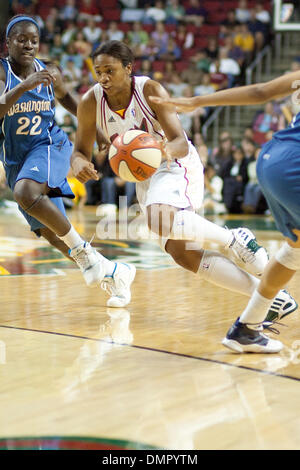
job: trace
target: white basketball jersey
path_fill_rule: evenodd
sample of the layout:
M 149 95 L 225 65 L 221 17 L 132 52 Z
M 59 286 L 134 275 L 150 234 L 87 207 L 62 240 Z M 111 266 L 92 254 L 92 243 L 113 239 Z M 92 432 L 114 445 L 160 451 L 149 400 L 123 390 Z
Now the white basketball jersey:
M 94 92 L 97 103 L 97 123 L 103 131 L 107 138 L 112 142 L 116 136 L 132 129 L 139 129 L 149 133 L 155 137 L 158 141 L 162 140 L 164 133 L 154 113 L 147 103 L 143 93 L 144 86 L 149 77 L 141 76 L 137 77 L 132 77 L 132 94 L 130 102 L 126 109 L 123 117 L 116 112 L 110 109 L 104 92 L 99 83 L 94 86 Z
M 191 142 L 187 138 L 189 149 L 189 153 L 171 162 L 169 170 L 166 161 L 163 161 L 152 177 L 136 184 L 136 190 L 137 198 L 143 211 L 148 206 L 152 204 L 165 204 L 180 208 L 200 208 L 203 198 L 203 168 L 198 154 Z M 94 86 L 94 92 L 97 103 L 97 123 L 100 127 L 106 136 L 111 142 L 119 135 L 124 133 L 129 130 L 134 129 L 142 130 L 149 133 L 159 141 L 163 139 L 164 133 L 154 113 L 147 103 L 143 92 L 144 86 L 149 77 L 141 76 L 132 78 L 132 94 L 130 102 L 125 111 L 122 118 L 117 112 L 110 109 L 104 92 L 99 83 Z

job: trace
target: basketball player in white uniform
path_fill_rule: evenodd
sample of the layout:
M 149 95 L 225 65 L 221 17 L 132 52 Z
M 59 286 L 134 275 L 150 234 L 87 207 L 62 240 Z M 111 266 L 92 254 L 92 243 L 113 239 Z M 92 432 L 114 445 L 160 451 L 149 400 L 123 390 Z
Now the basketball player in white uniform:
M 220 253 L 201 249 L 191 249 L 191 242 L 201 243 L 208 241 L 217 243 L 223 247 L 230 249 L 243 261 L 246 268 L 256 275 L 261 275 L 268 260 L 265 250 L 257 244 L 255 237 L 248 229 L 241 228 L 230 231 L 212 223 L 195 213 L 195 209 L 201 207 L 203 195 L 203 168 L 198 153 L 186 136 L 175 111 L 170 112 L 163 107 L 150 104 L 149 96 L 168 97 L 167 91 L 158 83 L 146 77 L 132 77 L 133 53 L 124 43 L 117 41 L 110 41 L 98 47 L 93 54 L 94 68 L 99 82 L 85 94 L 79 106 L 77 115 L 78 125 L 74 152 L 71 159 L 71 163 L 74 174 L 83 183 L 91 178 L 98 179 L 91 160 L 97 125 L 101 128 L 108 145 L 118 135 L 130 129 L 140 129 L 148 132 L 160 141 L 164 160 L 153 176 L 144 182 L 137 183 L 136 191 L 138 200 L 148 219 L 148 227 L 160 236 L 160 245 L 178 264 L 217 285 L 245 295 L 250 296 L 259 283 L 258 279 L 242 269 Z M 282 309 L 288 304 L 295 309 L 295 301 L 282 290 L 278 295 Z M 130 291 L 130 283 L 123 274 L 123 287 L 127 285 Z M 114 288 L 114 282 L 112 277 L 110 287 Z

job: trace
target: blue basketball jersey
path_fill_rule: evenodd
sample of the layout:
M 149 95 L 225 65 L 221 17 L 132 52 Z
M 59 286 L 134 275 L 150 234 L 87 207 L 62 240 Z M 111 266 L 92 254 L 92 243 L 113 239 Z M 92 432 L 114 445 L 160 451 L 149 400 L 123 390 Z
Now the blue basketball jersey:
M 55 101 L 53 85 L 47 87 L 40 85 L 33 90 L 25 92 L 11 108 L 0 122 L 1 127 L 0 132 L 0 158 L 5 166 L 20 164 L 25 160 L 28 152 L 41 145 L 50 145 L 62 142 L 66 139 L 66 135 L 56 124 L 54 119 L 55 111 Z M 6 80 L 4 93 L 8 92 L 22 82 L 22 79 L 15 75 L 8 60 L 9 59 L 0 59 L 6 73 Z M 37 72 L 47 67 L 39 60 L 35 58 L 34 63 Z
M 274 136 L 276 138 L 283 141 L 290 140 L 300 144 L 300 111 L 298 114 L 294 116 L 289 126 L 286 128 L 282 130 L 275 133 Z

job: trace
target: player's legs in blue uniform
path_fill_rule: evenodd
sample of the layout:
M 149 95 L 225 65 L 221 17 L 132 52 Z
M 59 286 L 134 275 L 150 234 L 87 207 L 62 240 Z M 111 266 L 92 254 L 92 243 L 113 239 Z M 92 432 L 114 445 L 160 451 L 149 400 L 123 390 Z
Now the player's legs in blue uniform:
M 278 290 L 284 288 L 300 267 L 300 150 L 300 146 L 293 142 L 282 141 L 274 139 L 263 147 L 257 163 L 257 175 L 260 184 L 276 223 L 277 227 L 286 238 L 280 249 L 270 261 L 265 269 L 258 288 L 254 292 L 246 308 L 229 331 L 223 341 L 224 345 L 238 352 L 279 352 L 282 348 L 282 343 L 271 339 L 261 333 L 265 312 L 273 302 Z

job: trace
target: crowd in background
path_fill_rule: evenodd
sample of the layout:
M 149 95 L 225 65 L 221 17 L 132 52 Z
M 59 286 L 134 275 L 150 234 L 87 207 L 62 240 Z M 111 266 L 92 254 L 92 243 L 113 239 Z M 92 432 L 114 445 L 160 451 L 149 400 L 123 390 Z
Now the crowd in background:
M 102 0 L 42 0 L 11 0 L 11 15 L 22 13 L 34 15 L 41 28 L 41 41 L 39 59 L 50 59 L 59 65 L 69 90 L 80 98 L 95 82 L 90 54 L 102 42 L 114 39 L 123 41 L 133 49 L 136 58 L 134 74 L 146 75 L 162 83 L 173 96 L 203 95 L 244 83 L 245 69 L 263 47 L 272 40 L 271 2 L 236 0 L 213 1 L 189 0 L 182 2 L 178 0 Z M 277 104 L 269 103 L 259 112 L 241 137 L 240 142 L 234 142 L 229 132 L 221 132 L 218 148 L 208 148 L 201 135 L 201 127 L 211 113 L 211 109 L 200 109 L 193 113 L 179 115 L 183 128 L 198 149 L 205 168 L 206 193 L 204 207 L 206 212 L 227 213 L 265 213 L 267 207 L 256 180 L 255 162 L 262 144 L 271 138 L 273 133 L 286 125 L 287 117 Z M 101 205 L 116 210 L 119 194 L 126 194 L 129 206 L 135 199 L 134 184 L 125 183 L 113 174 L 106 158 L 95 150 L 93 161 L 101 177 L 100 182 L 89 182 L 83 187 L 69 173 L 69 179 L 76 196 L 75 205 Z M 56 120 L 73 142 L 76 129 L 76 120 L 58 104 Z M 292 68 L 300 67 L 300 63 L 295 59 Z

